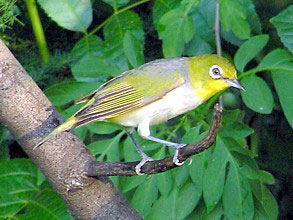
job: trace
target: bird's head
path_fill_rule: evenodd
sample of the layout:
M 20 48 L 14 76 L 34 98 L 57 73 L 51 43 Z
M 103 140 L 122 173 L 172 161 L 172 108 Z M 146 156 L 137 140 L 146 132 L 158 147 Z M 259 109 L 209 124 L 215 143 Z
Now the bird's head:
M 245 91 L 244 87 L 238 81 L 235 67 L 225 58 L 220 56 L 211 54 L 212 55 L 206 55 L 195 57 L 190 58 L 189 63 L 189 74 L 191 81 L 193 87 L 195 91 L 197 96 L 204 100 L 208 99 L 212 96 L 230 87 L 233 87 Z

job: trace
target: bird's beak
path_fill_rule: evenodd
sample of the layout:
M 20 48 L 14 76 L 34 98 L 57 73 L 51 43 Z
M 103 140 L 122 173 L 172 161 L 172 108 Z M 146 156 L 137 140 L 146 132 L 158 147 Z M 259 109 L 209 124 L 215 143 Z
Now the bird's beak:
M 243 91 L 247 91 L 245 89 L 240 83 L 237 79 L 225 79 L 225 82 L 232 87 L 236 88 Z

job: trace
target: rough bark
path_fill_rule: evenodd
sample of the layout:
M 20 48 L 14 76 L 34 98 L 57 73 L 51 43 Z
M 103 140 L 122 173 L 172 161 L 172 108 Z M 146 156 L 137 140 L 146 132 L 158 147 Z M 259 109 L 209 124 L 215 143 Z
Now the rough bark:
M 107 177 L 92 178 L 84 175 L 84 171 L 89 163 L 93 163 L 95 159 L 89 152 L 78 138 L 69 132 L 64 132 L 51 139 L 40 147 L 34 150 L 33 147 L 39 140 L 60 123 L 60 119 L 57 112 L 47 98 L 21 66 L 1 40 L 0 41 L 0 122 L 7 127 L 24 150 L 29 156 L 40 168 L 55 189 L 61 196 L 68 206 L 72 215 L 77 219 L 141 219 L 141 217 L 131 208 L 127 202 L 114 187 Z

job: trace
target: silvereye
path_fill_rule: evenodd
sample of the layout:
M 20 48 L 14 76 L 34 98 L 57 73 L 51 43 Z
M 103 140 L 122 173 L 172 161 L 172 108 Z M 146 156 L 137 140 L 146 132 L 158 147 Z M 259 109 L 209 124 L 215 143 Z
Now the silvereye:
M 140 174 L 141 167 L 148 161 L 153 160 L 145 154 L 136 142 L 132 134 L 133 128 L 137 128 L 138 133 L 142 138 L 168 146 L 176 149 L 173 161 L 176 165 L 181 165 L 178 159 L 178 150 L 186 145 L 167 141 L 151 136 L 150 131 L 150 126 L 164 122 L 179 115 L 187 112 L 195 108 L 214 95 L 230 87 L 245 90 L 237 80 L 236 70 L 232 64 L 226 59 L 220 56 L 214 55 L 203 55 L 203 56 L 162 59 L 156 60 L 145 64 L 133 70 L 127 71 L 103 84 L 100 88 L 77 102 L 78 103 L 88 102 L 82 108 L 65 122 L 55 129 L 36 146 L 37 147 L 58 133 L 74 128 L 79 127 L 92 122 L 105 121 L 112 122 L 124 126 L 140 155 L 143 159 L 136 167 L 137 174 Z

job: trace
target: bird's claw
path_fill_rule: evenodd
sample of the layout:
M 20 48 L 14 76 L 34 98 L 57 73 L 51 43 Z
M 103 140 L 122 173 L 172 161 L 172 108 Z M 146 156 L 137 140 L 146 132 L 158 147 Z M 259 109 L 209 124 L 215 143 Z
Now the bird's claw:
M 155 161 L 150 157 L 144 156 L 146 157 L 143 157 L 139 164 L 138 163 L 135 167 L 135 170 L 136 174 L 141 176 L 145 174 L 141 172 L 141 168 L 142 168 L 144 164 L 150 161 Z
M 186 146 L 186 144 L 179 144 L 181 145 L 177 145 L 176 148 L 175 155 L 174 153 L 173 159 L 173 163 L 178 166 L 182 166 L 184 164 L 184 160 L 183 162 L 180 162 L 178 158 L 179 152 L 180 149 Z

